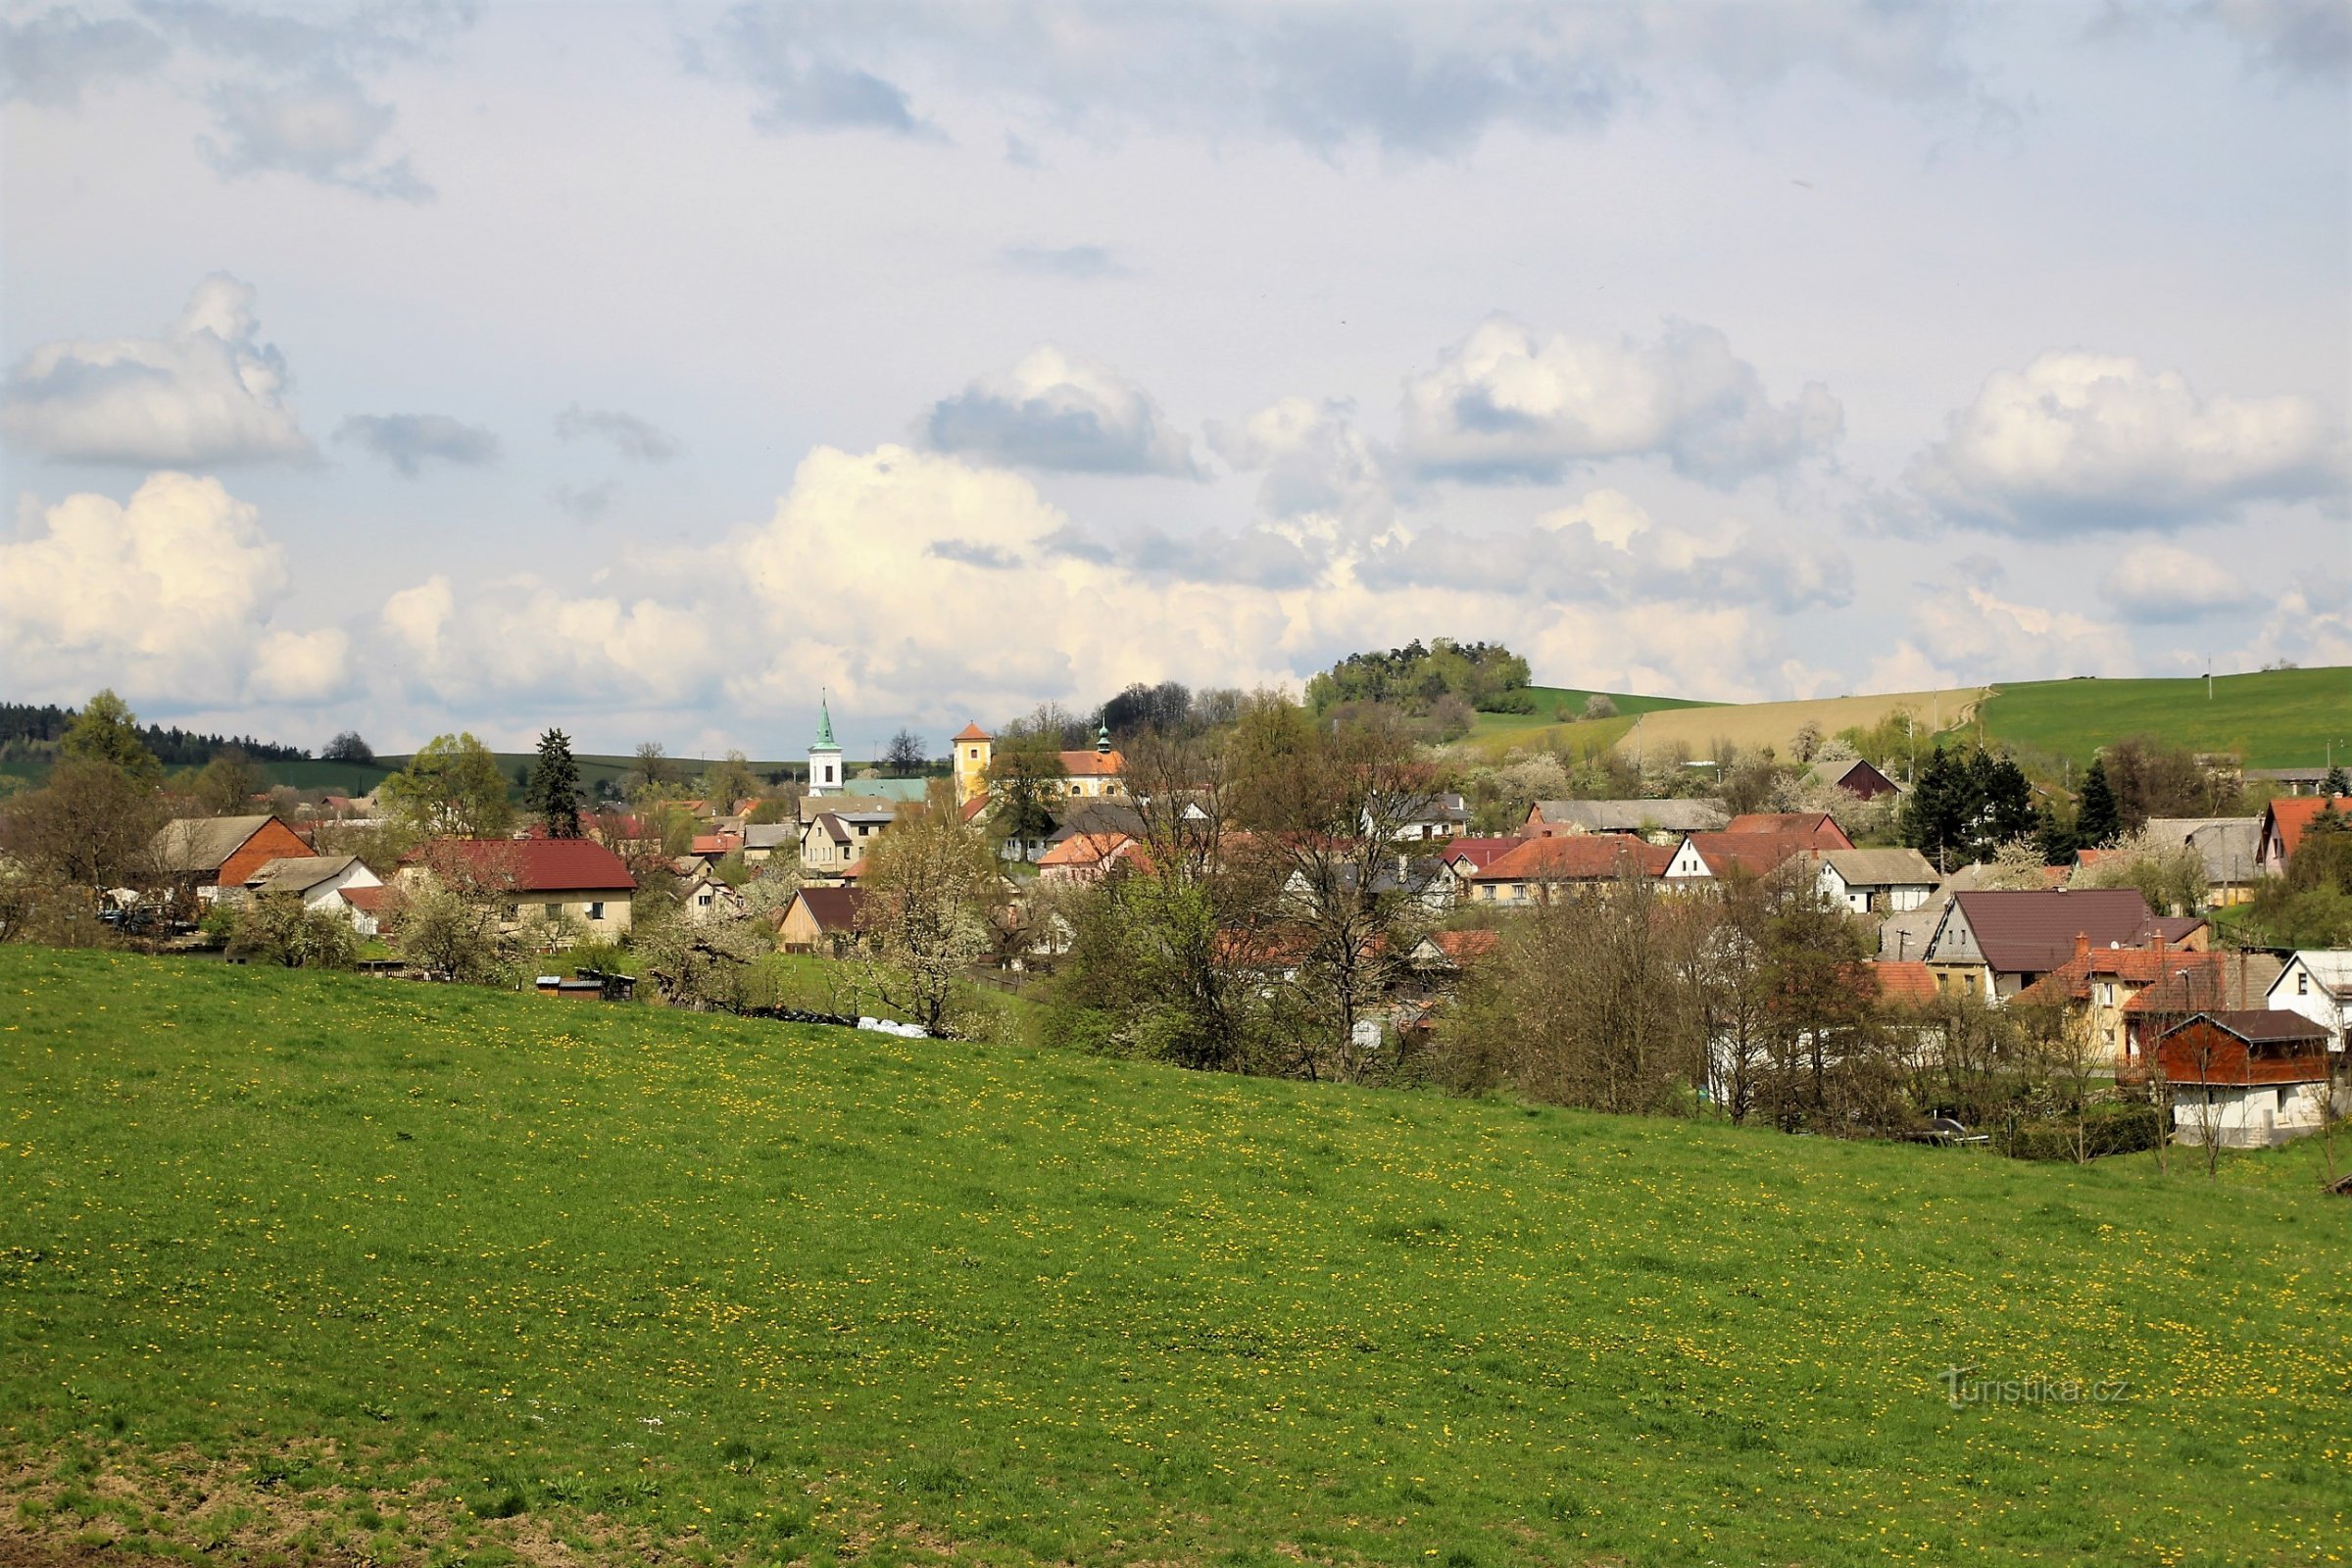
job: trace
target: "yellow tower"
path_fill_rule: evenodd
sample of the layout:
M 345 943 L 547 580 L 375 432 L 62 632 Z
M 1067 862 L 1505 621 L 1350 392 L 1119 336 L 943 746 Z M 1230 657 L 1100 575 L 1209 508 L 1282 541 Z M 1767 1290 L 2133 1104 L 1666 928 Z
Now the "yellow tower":
M 973 721 L 953 738 L 953 761 L 959 805 L 967 805 L 989 793 L 988 775 L 993 754 L 993 738 Z

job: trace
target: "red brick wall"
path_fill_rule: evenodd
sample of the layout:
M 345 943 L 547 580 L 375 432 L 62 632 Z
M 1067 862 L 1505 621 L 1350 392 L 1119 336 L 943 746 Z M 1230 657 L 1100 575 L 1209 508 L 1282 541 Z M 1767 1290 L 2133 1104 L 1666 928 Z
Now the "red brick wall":
M 221 868 L 218 884 L 224 887 L 240 886 L 266 863 L 278 858 L 310 857 L 313 853 L 312 847 L 281 821 L 272 817 L 230 857 Z

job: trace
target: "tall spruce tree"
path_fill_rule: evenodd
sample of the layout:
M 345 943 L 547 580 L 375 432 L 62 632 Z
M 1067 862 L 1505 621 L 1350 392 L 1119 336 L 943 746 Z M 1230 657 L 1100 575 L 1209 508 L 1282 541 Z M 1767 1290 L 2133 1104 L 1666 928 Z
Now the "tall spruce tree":
M 2076 838 L 2081 848 L 2100 848 L 2109 845 L 2122 829 L 2118 804 L 2107 774 L 2103 759 L 2094 759 L 2083 777 L 2077 819 Z
M 1906 843 L 1936 863 L 1939 870 L 1948 869 L 1949 856 L 1961 846 L 1968 810 L 1965 766 L 1938 744 L 1919 768 L 1910 791 L 1905 795 L 1901 814 L 1901 835 Z
M 552 728 L 540 737 L 536 760 L 531 770 L 526 792 L 526 806 L 551 838 L 571 839 L 581 838 L 579 775 L 568 738 L 561 729 Z
M 1999 846 L 2033 834 L 2036 825 L 2030 782 L 2016 762 L 2006 756 L 1995 756 L 1979 747 L 1969 761 L 1969 780 L 1972 802 L 1970 847 L 1974 859 L 1988 859 Z

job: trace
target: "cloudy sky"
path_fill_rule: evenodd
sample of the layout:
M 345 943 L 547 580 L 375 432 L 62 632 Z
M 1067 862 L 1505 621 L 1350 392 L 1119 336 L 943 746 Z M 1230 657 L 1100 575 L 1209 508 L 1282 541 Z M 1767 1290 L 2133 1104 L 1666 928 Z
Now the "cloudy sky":
M 824 687 L 854 751 L 906 722 L 932 737 L 1052 699 L 1086 708 L 1133 679 L 1246 685 L 1296 678 L 1348 650 L 1435 635 L 1506 640 L 1550 683 L 1725 698 L 1809 696 L 1984 680 L 2351 661 L 2352 8 L 2343 0 L 2164 0 L 2153 4 L 1022 5 L 243 5 L 154 2 L 5 11 L 0 439 L 13 511 L 0 537 L 0 691 L 68 702 L 111 683 L 146 713 L 315 745 L 347 723 L 389 751 L 462 724 L 509 746 L 557 721 L 588 747 L 797 754 Z

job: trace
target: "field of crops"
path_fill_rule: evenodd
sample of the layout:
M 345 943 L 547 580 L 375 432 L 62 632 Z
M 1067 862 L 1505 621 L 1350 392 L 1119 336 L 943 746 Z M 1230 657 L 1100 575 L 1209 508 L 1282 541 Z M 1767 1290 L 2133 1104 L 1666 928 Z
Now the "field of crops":
M 1216 1077 L 1011 1048 L 925 1042 L 352 977 L 0 947 L 0 1562 L 35 1544 L 364 1561 L 1578 1564 L 2315 1564 L 2342 1561 L 2352 1541 L 2350 1203 L 2319 1194 L 2309 1149 L 2270 1157 L 2253 1180 L 2152 1179 L 2145 1156 L 2094 1170 L 1403 1094 Z
M 2316 767 L 2326 765 L 2331 742 L 2338 761 L 2352 755 L 2352 665 L 2218 676 L 2209 684 L 2201 678 L 2123 680 L 2104 679 L 2004 684 L 1981 707 L 1980 715 L 1988 739 L 2086 763 L 2097 748 L 2127 736 L 2146 733 L 2199 752 L 2231 753 L 2253 767 Z

